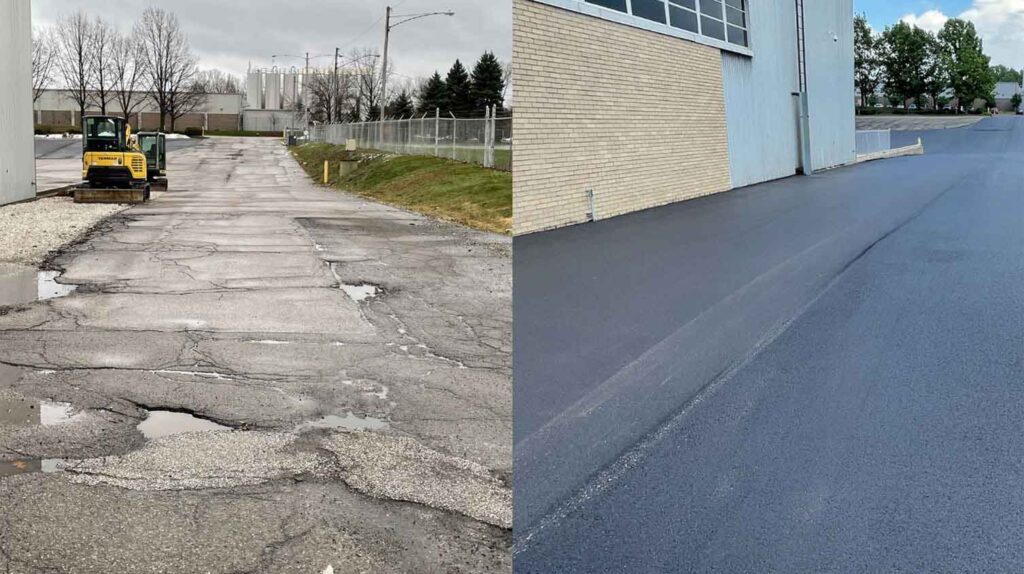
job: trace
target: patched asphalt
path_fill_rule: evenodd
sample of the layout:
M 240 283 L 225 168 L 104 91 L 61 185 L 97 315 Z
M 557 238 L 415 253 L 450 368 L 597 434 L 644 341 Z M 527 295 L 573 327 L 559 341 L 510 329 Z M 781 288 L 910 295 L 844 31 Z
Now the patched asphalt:
M 77 290 L 41 301 L 32 280 L 10 285 L 19 300 L 0 304 L 0 399 L 13 406 L 0 420 L 0 567 L 19 572 L 321 572 L 330 564 L 336 572 L 508 571 L 511 560 L 511 243 L 508 238 L 470 230 L 315 186 L 277 139 L 210 138 L 170 153 L 170 192 L 116 216 L 45 264 Z M 38 409 L 63 409 L 66 403 L 69 415 L 49 425 Z M 370 296 L 354 295 L 348 285 L 375 285 Z M 177 420 L 186 434 L 166 434 Z M 139 427 L 152 413 L 160 422 Z
M 515 360 L 515 564 L 517 572 L 721 571 L 725 572 L 1014 571 L 1024 567 L 1020 530 L 1024 410 L 1022 336 L 1024 320 L 1024 192 L 1024 121 L 1002 116 L 960 129 L 894 135 L 894 141 L 924 139 L 927 155 L 875 162 L 753 187 L 592 224 L 516 239 Z

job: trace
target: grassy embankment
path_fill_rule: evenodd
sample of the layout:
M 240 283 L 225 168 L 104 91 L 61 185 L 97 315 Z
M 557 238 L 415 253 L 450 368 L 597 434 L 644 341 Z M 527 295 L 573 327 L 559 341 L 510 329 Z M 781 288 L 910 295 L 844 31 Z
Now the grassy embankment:
M 367 151 L 354 152 L 360 159 L 359 168 L 344 178 L 339 178 L 338 163 L 345 154 L 344 147 L 328 144 L 312 143 L 292 148 L 293 154 L 314 181 L 322 182 L 324 160 L 330 161 L 329 185 L 368 198 L 479 229 L 501 233 L 510 233 L 512 218 L 512 177 L 510 173 L 434 157 L 393 155 Z

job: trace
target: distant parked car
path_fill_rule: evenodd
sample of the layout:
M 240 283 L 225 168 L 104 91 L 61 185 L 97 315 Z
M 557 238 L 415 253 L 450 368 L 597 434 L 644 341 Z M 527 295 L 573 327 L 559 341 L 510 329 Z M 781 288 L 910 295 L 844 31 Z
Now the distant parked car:
M 918 108 L 917 104 L 910 104 L 909 109 L 912 110 L 917 110 Z

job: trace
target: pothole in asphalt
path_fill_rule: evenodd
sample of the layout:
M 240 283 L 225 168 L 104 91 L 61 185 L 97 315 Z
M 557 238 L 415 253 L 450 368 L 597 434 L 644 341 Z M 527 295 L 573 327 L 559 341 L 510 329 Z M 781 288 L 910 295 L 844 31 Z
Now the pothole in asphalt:
M 315 429 L 371 430 L 385 429 L 390 427 L 390 422 L 384 419 L 366 416 L 360 416 L 348 411 L 343 415 L 328 415 L 318 419 L 301 424 L 297 430 L 299 431 Z
M 16 265 L 0 265 L 0 307 L 21 305 L 34 302 L 68 296 L 77 289 L 77 285 L 62 284 L 57 282 L 60 272 L 56 271 L 39 271 L 33 268 Z
M 154 410 L 149 412 L 147 418 L 137 425 L 137 429 L 148 439 L 154 439 L 167 436 L 192 432 L 207 432 L 233 430 L 232 428 L 199 418 L 187 413 L 168 411 Z
M 7 426 L 56 426 L 70 421 L 79 416 L 74 410 L 71 404 L 53 401 L 40 401 L 17 395 L 0 396 L 0 425 Z
M 342 281 L 337 271 L 337 262 L 328 262 L 328 266 L 336 280 L 339 282 L 339 287 L 352 299 L 357 302 L 361 302 L 367 299 L 377 296 L 383 290 L 375 285 L 367 283 L 346 283 Z
M 12 476 L 14 475 L 40 472 L 45 473 L 55 473 L 61 469 L 57 466 L 64 459 L 36 459 L 34 460 L 18 460 L 14 461 L 0 462 L 0 477 Z
M 376 296 L 379 292 L 379 288 L 370 284 L 348 284 L 342 283 L 340 286 L 343 291 L 351 298 L 357 302 L 360 302 Z

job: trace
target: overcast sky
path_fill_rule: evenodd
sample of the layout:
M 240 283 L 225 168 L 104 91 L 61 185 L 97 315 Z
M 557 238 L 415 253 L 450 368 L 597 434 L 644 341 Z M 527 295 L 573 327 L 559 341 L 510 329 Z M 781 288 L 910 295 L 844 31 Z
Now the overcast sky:
M 270 67 L 272 54 L 313 55 L 331 54 L 337 46 L 345 54 L 356 48 L 369 48 L 378 54 L 382 49 L 386 0 L 176 0 L 172 2 L 108 0 L 32 0 L 33 22 L 35 26 L 51 24 L 60 16 L 81 9 L 93 16 L 101 16 L 126 31 L 148 5 L 160 6 L 176 14 L 203 68 L 218 68 L 242 78 L 250 62 L 256 67 Z M 469 68 L 485 50 L 493 51 L 502 63 L 511 60 L 511 0 L 391 0 L 395 15 L 452 10 L 455 17 L 436 16 L 400 25 L 391 32 L 390 60 L 399 79 L 429 76 L 436 68 L 443 76 L 457 57 Z M 278 58 L 277 65 L 302 67 L 302 59 Z M 310 61 L 312 65 L 325 66 L 334 61 L 331 56 Z

